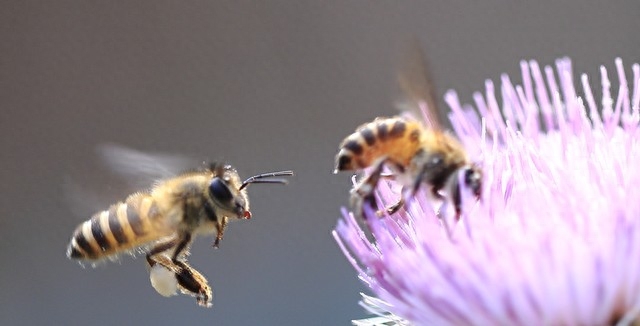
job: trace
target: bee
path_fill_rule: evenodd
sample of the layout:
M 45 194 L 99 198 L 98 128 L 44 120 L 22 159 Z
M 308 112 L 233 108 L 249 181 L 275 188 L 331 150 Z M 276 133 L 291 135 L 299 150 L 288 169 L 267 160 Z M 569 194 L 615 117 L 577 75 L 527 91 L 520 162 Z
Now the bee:
M 214 247 L 218 247 L 229 222 L 233 220 L 252 218 L 246 186 L 256 183 L 287 184 L 286 180 L 278 177 L 294 175 L 292 171 L 284 171 L 259 174 L 242 181 L 234 168 L 228 164 L 213 163 L 203 168 L 186 172 L 157 182 L 149 191 L 143 191 L 132 194 L 123 201 L 112 205 L 106 210 L 97 213 L 76 228 L 67 249 L 67 256 L 71 259 L 90 262 L 94 262 L 136 250 L 145 252 L 153 286 L 161 294 L 166 296 L 173 295 L 176 289 L 196 297 L 198 305 L 206 307 L 211 307 L 212 291 L 205 277 L 189 265 L 186 258 L 194 238 L 200 234 L 215 234 Z M 132 150 L 123 149 L 126 158 L 145 155 Z M 163 289 L 161 283 L 166 283 L 168 278 L 175 284 L 173 289 Z
M 450 203 L 454 206 L 456 219 L 459 219 L 461 212 L 461 200 L 460 187 L 464 186 L 471 190 L 476 198 L 480 199 L 482 184 L 482 171 L 470 159 L 461 143 L 441 127 L 440 122 L 442 118 L 434 100 L 432 83 L 428 76 L 424 56 L 419 48 L 415 48 L 411 53 L 410 65 L 399 78 L 400 85 L 409 100 L 404 106 L 413 110 L 420 109 L 427 123 L 425 124 L 403 115 L 391 117 L 380 117 L 357 128 L 355 132 L 345 138 L 340 145 L 335 161 L 335 173 L 342 171 L 355 171 L 371 167 L 372 171 L 353 188 L 351 201 L 357 213 L 364 218 L 363 207 L 365 203 L 377 210 L 373 193 L 381 177 L 396 179 L 403 185 L 403 194 L 408 191 L 414 195 L 422 185 L 427 186 L 434 197 Z M 402 195 L 398 202 L 386 208 L 387 213 L 392 214 L 398 211 L 405 203 Z M 390 175 L 382 174 L 385 166 L 394 172 Z M 459 180 L 460 171 L 462 175 L 462 185 Z

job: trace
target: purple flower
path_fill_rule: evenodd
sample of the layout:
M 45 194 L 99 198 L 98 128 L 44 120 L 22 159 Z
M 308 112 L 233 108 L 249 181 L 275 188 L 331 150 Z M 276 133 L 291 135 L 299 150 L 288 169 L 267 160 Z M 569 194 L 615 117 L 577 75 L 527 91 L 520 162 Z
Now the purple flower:
M 640 89 L 640 66 L 633 64 L 633 83 L 628 85 L 620 58 L 616 60 L 619 87 L 613 100 L 606 68 L 601 68 L 602 98 L 598 103 L 591 91 L 587 77 L 582 75 L 580 95 L 575 88 L 570 59 L 557 59 L 555 71 L 547 65 L 542 72 L 536 61 L 521 62 L 523 85 L 514 86 L 507 75 L 502 76 L 500 92 L 502 104 L 498 104 L 493 83 L 486 81 L 486 94 L 474 93 L 475 107 L 459 104 L 455 91 L 448 92 L 445 98 L 451 109 L 450 117 L 456 133 L 484 174 L 482 199 L 477 203 L 467 189 L 462 189 L 463 211 L 460 221 L 455 222 L 445 204 L 433 202 L 421 191 L 407 202 L 406 210 L 378 219 L 372 211 L 366 210 L 368 227 L 345 210 L 334 232 L 334 236 L 348 259 L 375 297 L 364 296 L 363 305 L 378 313 L 390 313 L 412 324 L 423 325 L 591 325 L 629 324 L 640 317 L 640 142 L 638 136 Z M 380 207 L 395 202 L 399 195 L 399 186 L 391 181 L 383 181 L 376 194 Z

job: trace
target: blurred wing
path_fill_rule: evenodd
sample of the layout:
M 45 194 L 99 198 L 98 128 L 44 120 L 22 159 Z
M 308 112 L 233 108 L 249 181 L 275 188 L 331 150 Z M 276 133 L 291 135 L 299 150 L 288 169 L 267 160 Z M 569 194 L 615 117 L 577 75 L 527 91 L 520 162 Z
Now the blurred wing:
M 106 166 L 124 179 L 124 184 L 120 184 L 119 180 L 115 182 L 105 182 L 104 178 L 97 177 L 100 181 L 95 181 L 95 172 L 91 174 L 91 180 L 87 181 L 76 182 L 75 178 L 86 179 L 79 176 L 72 177 L 66 176 L 62 183 L 62 188 L 64 200 L 68 205 L 73 215 L 83 220 L 94 213 L 106 209 L 115 202 L 124 200 L 132 192 L 149 190 L 158 180 L 172 177 L 187 170 L 192 170 L 199 166 L 196 160 L 182 156 L 157 153 L 146 153 L 114 144 L 103 144 L 97 147 L 97 151 Z
M 425 53 L 416 40 L 412 45 L 398 75 L 398 81 L 405 98 L 398 106 L 401 110 L 415 114 L 415 118 L 422 116 L 426 122 L 427 127 L 435 129 L 442 130 L 441 125 L 444 121 L 443 114 L 438 107 L 435 98 L 435 89 L 429 71 Z
M 85 220 L 97 211 L 102 210 L 114 202 L 107 199 L 106 196 L 100 194 L 89 187 L 82 186 L 71 177 L 69 175 L 65 175 L 61 185 L 62 189 L 63 199 L 74 217 L 76 221 Z
M 122 176 L 126 177 L 128 183 L 137 183 L 136 186 L 149 187 L 157 180 L 169 178 L 187 170 L 193 169 L 200 164 L 194 159 L 183 156 L 160 153 L 148 153 L 139 151 L 114 144 L 103 144 L 98 147 L 98 151 L 104 160 L 105 164 L 112 170 Z

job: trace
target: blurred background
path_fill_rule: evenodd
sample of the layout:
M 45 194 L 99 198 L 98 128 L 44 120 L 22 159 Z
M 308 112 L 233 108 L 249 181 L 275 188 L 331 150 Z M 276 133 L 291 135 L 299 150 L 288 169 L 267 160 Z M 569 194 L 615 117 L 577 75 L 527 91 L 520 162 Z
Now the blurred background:
M 396 114 L 392 102 L 398 98 L 395 74 L 412 39 L 416 38 L 428 53 L 439 99 L 447 89 L 456 89 L 464 102 L 470 102 L 473 91 L 482 90 L 487 77 L 497 82 L 503 71 L 520 83 L 520 59 L 537 59 L 542 64 L 552 64 L 558 56 L 571 56 L 575 73 L 588 72 L 594 84 L 599 83 L 598 68 L 601 63 L 612 69 L 615 56 L 624 58 L 629 76 L 631 63 L 640 61 L 640 3 L 564 2 L 541 1 L 515 5 L 501 2 L 373 1 L 130 1 L 122 2 L 50 1 L 2 1 L 0 8 L 0 325 L 24 324 L 93 325 L 137 324 L 282 325 L 348 325 L 351 319 L 368 317 L 358 304 L 359 292 L 366 291 L 330 234 L 348 200 L 350 174 L 332 175 L 333 161 L 339 142 L 357 126 L 378 116 Z M 66 246 L 76 225 L 135 190 L 107 169 L 95 149 L 106 141 L 145 151 L 175 153 L 203 160 L 223 160 L 234 164 L 244 178 L 265 171 L 292 169 L 297 173 L 289 186 L 251 186 L 253 219 L 231 224 L 219 250 L 210 249 L 212 238 L 195 241 L 190 262 L 208 278 L 214 290 L 214 308 L 198 308 L 192 296 L 160 297 L 150 285 L 144 259 L 125 256 L 119 262 L 84 268 L 65 257 Z

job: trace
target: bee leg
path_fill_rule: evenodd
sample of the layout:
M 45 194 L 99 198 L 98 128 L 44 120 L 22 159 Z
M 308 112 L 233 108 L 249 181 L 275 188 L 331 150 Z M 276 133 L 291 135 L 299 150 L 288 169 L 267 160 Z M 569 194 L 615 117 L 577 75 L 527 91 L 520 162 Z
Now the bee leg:
M 397 212 L 403 207 L 405 202 L 403 197 L 401 195 L 401 197 L 396 203 L 392 205 L 387 207 L 386 210 L 389 215 L 393 214 Z
M 363 188 L 357 189 L 352 190 L 350 202 L 355 211 L 356 216 L 366 220 L 366 216 L 364 214 L 364 206 L 368 205 L 377 211 L 378 207 L 374 197 L 373 193 L 367 193 L 360 191 Z
M 395 203 L 390 206 L 386 207 L 386 212 L 390 215 L 395 213 L 399 211 L 404 205 L 404 197 L 403 199 L 404 187 L 402 192 L 401 190 L 401 195 L 399 200 Z M 394 174 L 386 174 L 388 173 L 382 174 L 381 172 L 380 177 L 389 180 L 395 180 L 396 175 Z M 405 168 L 399 165 L 394 165 L 396 170 L 401 171 Z M 383 216 L 383 211 L 378 211 L 377 214 L 379 216 Z
M 180 257 L 184 254 L 188 252 L 188 249 L 192 239 L 192 237 L 190 233 L 185 233 L 178 237 L 177 239 L 175 249 L 173 255 L 171 256 L 174 263 L 178 261 Z
M 374 209 L 377 210 L 377 204 L 375 201 L 375 197 L 371 194 L 360 195 L 356 191 L 352 191 L 350 200 L 351 206 L 354 210 L 354 214 L 359 218 L 366 219 L 363 208 L 367 204 Z
M 440 193 L 440 188 L 433 186 L 435 187 L 432 187 L 430 192 L 432 196 L 431 200 L 432 199 L 441 200 L 442 202 L 441 206 L 442 205 L 446 205 L 446 198 L 441 194 Z M 439 218 L 443 217 L 441 215 L 441 210 L 439 207 L 437 211 L 436 210 L 436 214 Z
M 455 221 L 459 221 L 461 216 L 462 211 L 461 186 L 457 181 L 457 177 L 453 177 L 450 181 L 449 185 L 447 185 L 447 189 L 451 189 L 446 197 L 439 192 L 442 187 L 432 187 L 431 192 L 436 199 L 442 200 L 442 205 L 452 205 L 454 209 L 455 213 Z M 438 216 L 442 217 L 438 211 Z
M 355 186 L 351 194 L 351 202 L 360 217 L 365 218 L 363 208 L 365 204 L 369 204 L 373 209 L 377 211 L 377 204 L 375 200 L 374 193 L 376 187 L 382 175 L 382 169 L 387 159 L 386 157 L 378 160 L 372 172 L 364 179 Z
M 396 179 L 396 175 L 392 173 L 382 173 L 380 174 L 380 178 L 381 178 L 389 180 L 394 180 Z
M 159 254 L 168 250 L 174 247 L 178 244 L 179 240 L 178 238 L 174 238 L 158 244 L 149 251 L 146 256 L 147 263 L 151 267 L 155 266 L 158 263 L 164 267 L 168 269 L 173 271 L 175 268 L 171 266 L 166 257 L 159 255 Z
M 217 232 L 215 240 L 213 244 L 213 248 L 219 248 L 219 244 L 222 239 L 223 239 L 224 231 L 225 230 L 228 223 L 228 219 L 227 217 L 223 217 L 222 221 L 216 224 L 216 230 Z
M 170 271 L 173 272 L 180 288 L 185 292 L 189 292 L 196 296 L 198 305 L 210 308 L 212 299 L 212 291 L 205 277 L 180 258 L 188 251 L 192 236 L 187 233 L 180 237 L 176 237 L 157 245 L 150 250 L 146 257 L 147 263 L 152 267 L 159 264 Z M 175 248 L 171 258 L 161 254 L 171 249 Z
M 443 200 L 445 197 L 439 192 L 440 190 L 439 188 L 433 187 L 431 190 L 431 192 L 435 199 L 438 199 Z
M 461 216 L 462 204 L 462 202 L 460 190 L 460 185 L 456 183 L 456 185 L 453 190 L 452 197 L 452 203 L 454 207 L 455 211 L 455 221 L 459 221 Z
M 175 273 L 177 281 L 181 288 L 195 295 L 197 300 L 198 305 L 205 307 L 211 307 L 212 292 L 205 277 L 189 265 L 184 261 L 180 259 L 188 250 L 192 237 L 190 233 L 185 233 L 178 242 L 172 258 L 172 263 L 178 267 L 178 271 Z
M 205 307 L 210 307 L 212 304 L 212 291 L 205 277 L 185 262 L 181 261 L 173 261 L 179 267 L 179 271 L 175 274 L 179 285 L 182 289 L 195 295 L 198 305 Z

